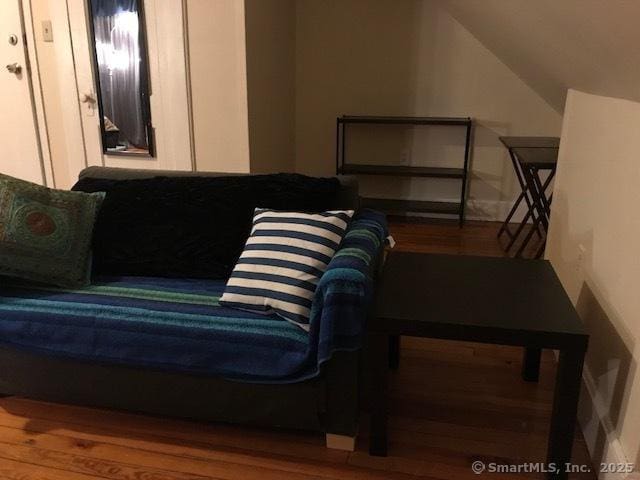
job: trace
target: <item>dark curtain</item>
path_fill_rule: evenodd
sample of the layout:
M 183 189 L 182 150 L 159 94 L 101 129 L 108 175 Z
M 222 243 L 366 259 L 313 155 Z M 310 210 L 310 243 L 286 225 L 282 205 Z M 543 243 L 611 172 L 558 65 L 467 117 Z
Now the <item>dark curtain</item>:
M 131 144 L 140 148 L 148 148 L 140 91 L 141 73 L 140 25 L 137 0 L 92 0 L 92 8 L 101 95 L 104 113 L 118 128 L 125 139 Z

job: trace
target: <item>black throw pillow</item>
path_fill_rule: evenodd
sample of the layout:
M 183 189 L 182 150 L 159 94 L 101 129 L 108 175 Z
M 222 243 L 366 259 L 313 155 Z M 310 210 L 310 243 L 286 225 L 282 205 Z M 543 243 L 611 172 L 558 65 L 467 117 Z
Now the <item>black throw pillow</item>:
M 99 274 L 199 278 L 228 278 L 241 252 L 250 231 L 254 210 L 258 207 L 281 210 L 296 210 L 306 212 L 319 212 L 334 208 L 340 185 L 336 178 L 314 178 L 296 174 L 213 177 L 160 177 L 125 180 L 82 178 L 72 190 L 87 192 L 107 192 L 96 222 L 93 241 L 94 272 Z

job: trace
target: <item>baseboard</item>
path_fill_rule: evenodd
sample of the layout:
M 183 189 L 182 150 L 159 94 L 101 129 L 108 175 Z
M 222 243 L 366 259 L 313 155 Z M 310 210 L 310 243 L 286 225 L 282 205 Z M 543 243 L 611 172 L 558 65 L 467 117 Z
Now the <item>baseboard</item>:
M 493 221 L 497 221 L 501 222 L 505 220 L 511 209 L 515 200 L 483 200 L 471 198 L 467 200 L 466 218 L 472 220 Z M 518 222 L 525 216 L 527 211 L 525 202 L 521 202 L 513 218 L 514 223 Z
M 583 371 L 583 385 L 581 397 L 581 404 L 578 415 L 578 419 L 592 460 L 597 463 L 594 468 L 598 468 L 600 463 L 629 464 L 628 460 L 619 441 L 612 423 L 609 417 L 606 403 L 597 390 L 595 381 L 586 365 Z M 637 478 L 633 476 L 638 474 L 603 472 L 598 475 L 598 480 L 619 480 Z M 604 439 L 600 438 L 604 433 Z

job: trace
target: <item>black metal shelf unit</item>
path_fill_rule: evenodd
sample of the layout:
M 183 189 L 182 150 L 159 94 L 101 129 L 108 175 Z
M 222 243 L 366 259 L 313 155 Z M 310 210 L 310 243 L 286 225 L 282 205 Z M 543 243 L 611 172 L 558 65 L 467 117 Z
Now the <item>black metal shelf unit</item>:
M 460 226 L 464 224 L 465 205 L 473 120 L 469 117 L 416 117 L 394 116 L 352 116 L 344 115 L 336 120 L 336 174 L 349 174 L 433 178 L 459 179 L 461 183 L 460 202 L 443 202 L 374 198 L 362 198 L 363 205 L 392 213 L 403 212 L 414 212 L 458 215 Z M 461 168 L 408 166 L 404 165 L 384 165 L 350 164 L 345 160 L 347 124 L 416 125 L 431 125 L 461 127 L 466 127 L 464 161 Z

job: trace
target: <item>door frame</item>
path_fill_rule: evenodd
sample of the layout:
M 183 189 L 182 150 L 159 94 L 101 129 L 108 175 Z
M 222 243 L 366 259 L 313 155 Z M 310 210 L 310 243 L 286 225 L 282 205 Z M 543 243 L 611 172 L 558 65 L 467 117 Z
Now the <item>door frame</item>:
M 31 7 L 31 0 L 18 0 L 20 4 L 20 8 L 22 15 L 22 26 L 26 48 L 27 69 L 30 85 L 33 110 L 41 162 L 43 170 L 43 181 L 45 186 L 55 188 L 55 179 L 51 157 L 47 124 L 45 114 L 43 95 L 41 83 L 37 52 L 36 48 L 34 26 Z
M 18 0 L 21 8 L 24 33 L 26 43 L 35 122 L 40 144 L 44 183 L 50 187 L 69 188 L 82 169 L 88 166 L 99 166 L 195 171 L 195 157 L 189 64 L 188 35 L 186 8 L 187 0 L 144 0 L 147 22 L 148 50 L 151 81 L 151 107 L 156 136 L 156 158 L 116 157 L 103 154 L 99 115 L 95 104 L 82 102 L 85 95 L 96 96 L 95 72 L 89 40 L 90 36 L 87 0 L 57 0 L 55 7 L 49 13 L 49 19 L 53 20 L 57 74 L 60 80 L 58 96 L 62 99 L 61 121 L 64 128 L 64 138 L 52 138 L 47 121 L 47 113 L 36 40 L 40 34 L 40 24 L 36 25 L 32 0 Z M 66 158 L 52 158 L 51 143 L 54 139 L 65 144 Z M 62 173 L 55 174 L 58 167 Z
M 55 186 L 48 140 L 40 80 L 36 53 L 30 0 L 15 0 L 19 17 L 21 41 L 20 45 L 23 49 L 23 53 L 25 62 L 24 69 L 30 101 L 29 105 L 33 120 L 33 126 L 40 171 L 40 183 L 49 187 Z

